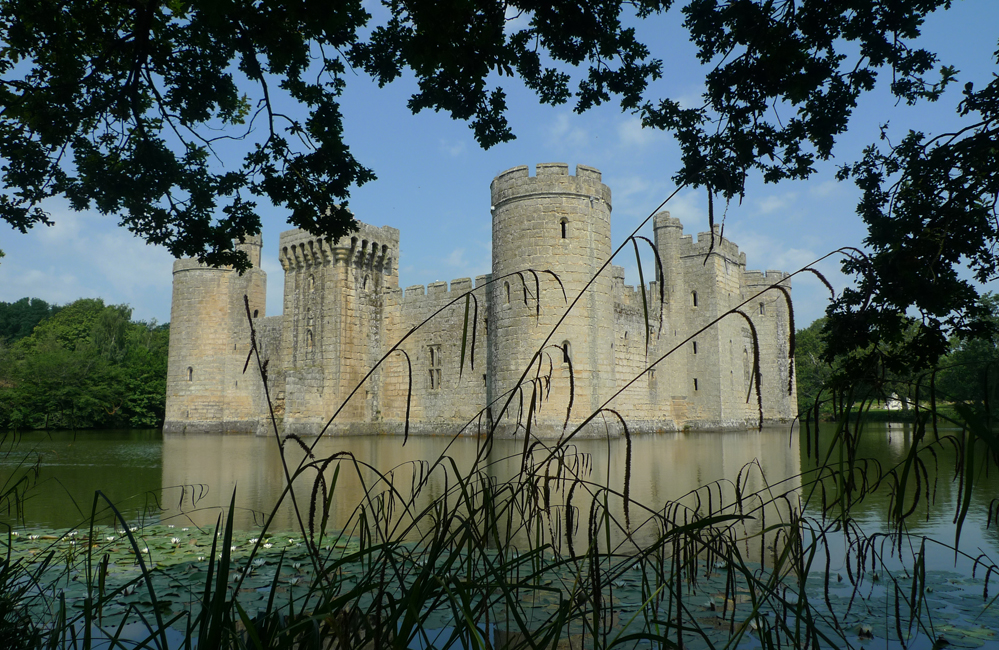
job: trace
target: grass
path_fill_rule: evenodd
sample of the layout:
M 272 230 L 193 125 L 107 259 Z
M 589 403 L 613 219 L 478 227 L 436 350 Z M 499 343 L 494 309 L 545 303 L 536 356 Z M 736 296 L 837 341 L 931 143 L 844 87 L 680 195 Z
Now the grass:
M 625 466 L 631 467 L 628 421 L 607 402 L 584 417 L 559 440 L 544 441 L 529 435 L 545 383 L 535 369 L 552 336 L 539 347 L 516 388 L 489 406 L 495 418 L 476 418 L 462 431 L 479 433 L 479 458 L 464 472 L 447 454 L 383 474 L 347 452 L 317 456 L 314 443 L 280 432 L 272 412 L 273 431 L 288 487 L 303 476 L 312 487 L 306 494 L 287 487 L 252 541 L 233 529 L 234 504 L 215 526 L 180 537 L 161 529 L 135 529 L 100 491 L 93 498 L 89 527 L 75 531 L 51 531 L 50 539 L 20 540 L 8 531 L 6 560 L 0 567 L 0 640 L 15 648 L 151 647 L 156 648 L 508 648 L 847 647 L 873 636 L 897 644 L 936 643 L 941 634 L 971 644 L 978 628 L 945 629 L 933 615 L 949 606 L 932 593 L 947 579 L 925 570 L 926 548 L 936 542 L 910 538 L 905 525 L 934 496 L 940 455 L 954 454 L 960 488 L 953 549 L 957 549 L 977 475 L 997 463 L 991 411 L 971 405 L 956 406 L 962 429 L 947 432 L 937 426 L 940 414 L 916 405 L 912 447 L 897 465 L 883 468 L 858 454 L 862 426 L 847 412 L 831 441 L 819 438 L 816 418 L 805 418 L 803 436 L 818 468 L 790 481 L 770 485 L 757 463 L 746 466 L 734 479 L 704 485 L 680 499 L 652 507 L 631 500 L 629 473 L 619 486 L 591 474 L 591 464 L 571 443 L 576 432 L 597 418 L 616 421 L 627 440 Z M 531 401 L 517 418 L 525 431 L 518 475 L 499 482 L 491 471 L 492 433 L 505 412 L 527 393 Z M 365 482 L 365 495 L 342 530 L 329 530 L 329 513 L 344 471 Z M 890 530 L 866 534 L 849 515 L 862 501 L 883 488 L 891 491 Z M 274 548 L 273 517 L 286 500 L 296 515 L 295 547 Z M 0 494 L 8 508 L 20 508 L 34 471 L 26 462 Z M 989 579 L 999 573 L 992 558 L 971 557 L 985 584 L 979 621 L 993 621 L 995 596 L 988 598 Z M 829 548 L 844 539 L 846 576 L 834 570 Z M 476 318 L 465 318 L 462 350 L 474 351 Z M 474 314 L 478 304 L 471 292 L 443 308 L 459 305 Z M 758 405 L 763 378 L 755 349 L 753 376 Z M 446 487 L 432 499 L 422 499 L 432 479 Z M 249 361 L 265 373 L 253 336 Z M 304 451 L 302 462 L 289 461 L 288 444 Z M 754 328 L 739 305 L 722 316 L 742 318 Z M 970 579 L 960 593 L 971 593 L 982 584 Z M 643 290 L 647 322 L 655 315 Z M 18 453 L 14 439 L 7 437 L 6 453 Z M 546 272 L 528 271 L 536 285 Z M 650 361 L 648 371 L 673 351 Z M 96 525 L 111 518 L 111 531 Z M 400 350 L 401 340 L 382 360 Z

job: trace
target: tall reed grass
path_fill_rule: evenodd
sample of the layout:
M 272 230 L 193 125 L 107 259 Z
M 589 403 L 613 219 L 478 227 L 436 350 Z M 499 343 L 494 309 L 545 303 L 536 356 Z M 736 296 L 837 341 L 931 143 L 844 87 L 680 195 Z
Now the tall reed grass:
M 626 414 L 613 409 L 613 397 L 569 428 L 572 400 L 566 405 L 566 431 L 558 441 L 531 436 L 536 409 L 547 397 L 541 359 L 551 345 L 549 336 L 524 370 L 519 383 L 459 431 L 479 437 L 479 455 L 470 470 L 462 471 L 447 452 L 402 471 L 379 473 L 366 460 L 345 452 L 318 455 L 315 442 L 282 433 L 271 409 L 271 422 L 287 485 L 246 553 L 233 553 L 235 500 L 210 534 L 207 564 L 186 607 L 167 607 L 157 585 L 164 568 L 149 566 L 138 530 L 99 491 L 93 499 L 91 523 L 72 559 L 54 550 L 33 559 L 15 555 L 14 531 L 9 531 L 6 558 L 0 569 L 0 644 L 28 648 L 150 647 L 159 648 L 670 648 L 697 647 L 836 648 L 854 645 L 873 635 L 902 646 L 939 636 L 933 617 L 934 600 L 925 568 L 927 547 L 947 540 L 918 540 L 907 534 L 907 523 L 931 506 L 939 480 L 957 480 L 961 488 L 951 551 L 956 554 L 977 476 L 999 458 L 990 405 L 961 405 L 959 430 L 941 428 L 930 377 L 926 378 L 928 401 L 916 402 L 915 443 L 898 466 L 879 466 L 858 453 L 861 430 L 850 394 L 834 396 L 845 410 L 830 441 L 818 437 L 818 404 L 800 422 L 807 453 L 817 459 L 817 469 L 772 485 L 757 462 L 731 479 L 704 485 L 677 501 L 645 505 L 630 498 L 631 437 Z M 616 486 L 591 473 L 592 461 L 572 444 L 575 434 L 592 421 L 610 421 L 627 438 L 624 482 Z M 276 511 L 287 501 L 295 514 L 308 580 L 287 576 L 288 555 L 262 560 Z M 500 482 L 491 474 L 492 442 L 499 418 L 524 402 L 517 417 L 524 440 L 516 476 Z M 139 571 L 134 580 L 113 584 L 106 579 L 111 558 L 96 526 L 98 513 L 110 513 Z M 343 473 L 354 472 L 366 491 L 344 528 L 334 531 L 327 524 Z M 853 520 L 850 513 L 879 489 L 891 492 L 890 529 L 870 534 Z M 20 507 L 31 472 L 27 466 L 0 496 L 9 509 Z M 976 576 L 983 575 L 983 604 L 992 607 L 987 588 L 997 569 L 991 557 L 969 555 Z M 75 580 L 86 594 L 76 608 L 49 576 L 60 565 L 63 585 Z M 142 599 L 109 625 L 104 622 L 104 609 L 138 593 Z M 543 269 L 515 274 L 526 284 L 560 279 Z M 474 351 L 476 318 L 465 318 L 462 351 Z M 946 452 L 959 458 L 955 477 L 943 475 L 936 461 Z M 478 309 L 472 291 L 442 308 Z M 663 296 L 646 296 L 643 275 L 642 296 L 649 322 Z M 253 334 L 247 364 L 266 374 Z M 763 381 L 757 351 L 753 371 L 757 403 Z M 839 548 L 847 576 L 837 573 L 832 555 Z M 721 317 L 747 320 L 739 305 Z M 440 493 L 423 499 L 432 482 L 446 486 Z M 306 493 L 292 489 L 304 476 L 312 487 Z M 264 575 L 269 582 L 252 590 L 264 598 L 245 596 Z M 660 290 L 664 284 L 659 260 L 655 260 Z M 638 250 L 637 234 L 624 243 Z M 580 296 L 565 296 L 570 310 Z M 401 352 L 402 340 L 384 356 Z M 649 370 L 674 353 L 668 350 Z M 988 504 L 990 519 L 999 501 Z

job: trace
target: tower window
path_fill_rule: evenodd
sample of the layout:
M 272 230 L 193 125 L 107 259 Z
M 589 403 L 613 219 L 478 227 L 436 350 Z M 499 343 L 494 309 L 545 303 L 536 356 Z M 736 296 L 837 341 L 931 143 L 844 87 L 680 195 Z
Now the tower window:
M 698 298 L 696 290 L 691 292 L 692 306 L 697 308 L 698 304 Z
M 510 302 L 510 287 L 509 282 L 504 282 L 505 304 L 509 304 Z
M 697 391 L 698 389 L 698 379 L 694 377 L 693 382 L 694 391 Z
M 567 239 L 568 220 L 565 218 L 560 219 L 561 239 Z
M 563 364 L 571 364 L 571 346 L 568 340 L 562 342 L 561 349 L 562 347 L 562 360 Z
M 254 310 L 253 313 L 253 318 L 257 318 L 259 314 L 259 310 Z
M 759 302 L 759 314 L 761 315 L 765 315 L 765 306 L 763 302 Z
M 695 340 L 692 344 L 693 350 L 693 354 L 695 354 L 695 356 L 698 352 L 697 342 Z
M 429 360 L 429 389 L 436 390 L 441 387 L 442 373 L 442 362 L 440 345 L 428 346 Z
M 188 382 L 193 381 L 193 368 L 188 366 L 187 371 L 187 378 Z
M 483 323 L 483 334 L 489 335 L 488 334 L 488 329 L 489 321 L 488 317 L 485 317 Z
M 314 340 L 313 333 L 311 329 L 306 331 L 306 349 L 313 349 Z

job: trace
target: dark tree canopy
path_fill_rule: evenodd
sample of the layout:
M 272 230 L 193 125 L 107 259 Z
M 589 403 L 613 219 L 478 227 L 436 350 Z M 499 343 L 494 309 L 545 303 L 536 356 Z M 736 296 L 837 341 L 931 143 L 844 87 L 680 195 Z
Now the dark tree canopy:
M 876 1 L 872 0 L 691 0 L 675 7 L 670 0 L 595 0 L 584 2 L 517 0 L 385 0 L 385 19 L 375 21 L 358 0 L 325 4 L 290 0 L 196 3 L 179 0 L 102 4 L 45 0 L 0 0 L 0 162 L 3 166 L 0 216 L 19 231 L 50 222 L 40 203 L 49 196 L 65 196 L 75 209 L 96 209 L 176 256 L 195 256 L 211 264 L 247 264 L 230 243 L 259 232 L 258 199 L 286 207 L 291 224 L 327 238 L 344 235 L 355 223 L 346 208 L 351 189 L 375 178 L 345 143 L 340 104 L 348 68 L 386 84 L 406 73 L 414 75 L 418 88 L 409 101 L 411 111 L 433 109 L 468 122 L 479 145 L 489 147 L 514 138 L 506 119 L 505 77 L 515 77 L 547 104 L 571 103 L 578 113 L 612 100 L 641 117 L 645 126 L 673 132 L 681 148 L 682 164 L 673 179 L 727 199 L 742 197 L 750 173 L 771 182 L 809 177 L 848 127 L 859 97 L 881 80 L 901 102 L 934 101 L 959 74 L 918 43 L 926 16 L 951 5 L 949 0 Z M 860 213 L 870 226 L 869 254 L 847 265 L 863 276 L 857 289 L 843 295 L 829 324 L 839 341 L 862 346 L 873 337 L 898 337 L 909 326 L 900 313 L 914 307 L 926 325 L 913 356 L 924 360 L 940 353 L 950 331 L 970 336 L 981 328 L 974 285 L 960 278 L 957 269 L 969 262 L 979 282 L 995 277 L 996 117 L 999 112 L 999 81 L 982 88 L 967 87 L 959 110 L 969 127 L 950 135 L 912 133 L 893 146 L 872 147 L 859 163 L 842 168 L 865 191 Z M 668 12 L 685 26 L 707 71 L 702 106 L 686 108 L 674 98 L 652 96 L 649 84 L 665 72 L 655 43 L 642 44 L 630 24 Z M 219 165 L 215 150 L 235 137 L 247 151 L 240 164 Z M 280 112 L 289 99 L 301 109 L 294 114 Z

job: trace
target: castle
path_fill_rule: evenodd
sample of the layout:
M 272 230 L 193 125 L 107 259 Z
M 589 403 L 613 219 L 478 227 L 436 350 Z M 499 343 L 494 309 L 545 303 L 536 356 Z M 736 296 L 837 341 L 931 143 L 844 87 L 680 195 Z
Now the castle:
M 746 255 L 718 232 L 684 236 L 681 223 L 666 212 L 654 216 L 654 244 L 661 261 L 665 300 L 660 309 L 660 287 L 653 281 L 645 292 L 624 284 L 624 268 L 614 265 L 597 274 L 611 254 L 611 192 L 596 169 L 579 164 L 571 176 L 567 164 L 537 164 L 534 177 L 524 165 L 503 172 L 491 182 L 492 274 L 475 278 L 399 289 L 399 230 L 362 224 L 354 234 L 332 242 L 295 229 L 280 234 L 279 259 L 284 271 L 283 315 L 265 316 L 266 275 L 260 268 L 260 237 L 240 244 L 254 266 L 242 275 L 231 269 L 209 268 L 187 258 L 174 263 L 165 432 L 267 433 L 271 406 L 283 433 L 318 434 L 336 414 L 329 431 L 336 433 L 402 433 L 408 420 L 410 433 L 451 433 L 472 422 L 469 433 L 493 423 L 502 435 L 522 433 L 536 391 L 532 434 L 560 436 L 570 403 L 569 430 L 619 392 L 607 406 L 624 416 L 631 432 L 756 427 L 759 417 L 753 369 L 755 331 L 759 347 L 763 418 L 770 423 L 793 419 L 797 403 L 789 365 L 789 276 L 779 271 L 746 271 Z M 265 359 L 269 407 L 255 363 L 243 373 L 250 344 L 250 318 L 261 359 Z M 600 415 L 583 432 L 601 436 L 620 429 L 615 418 Z M 752 301 L 711 327 L 698 331 L 747 299 Z M 650 364 L 672 350 L 662 362 L 643 374 Z

